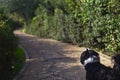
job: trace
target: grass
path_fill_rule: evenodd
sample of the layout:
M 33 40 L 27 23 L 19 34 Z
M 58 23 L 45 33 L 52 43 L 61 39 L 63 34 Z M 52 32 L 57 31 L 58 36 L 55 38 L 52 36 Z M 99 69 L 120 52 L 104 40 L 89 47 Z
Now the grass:
M 11 63 L 10 63 L 12 65 L 10 68 L 9 67 L 6 67 L 6 70 L 4 70 L 5 74 L 3 76 L 0 76 L 0 80 L 13 80 L 13 79 L 19 72 L 23 66 L 25 62 L 25 53 L 24 50 L 21 47 L 17 47 L 16 50 L 14 52 L 11 60 Z M 9 64 L 9 63 L 8 64 Z M 8 69 L 7 68 L 8 68 Z
M 13 79 L 19 72 L 23 66 L 25 62 L 25 54 L 24 50 L 20 47 L 17 47 L 13 53 L 12 56 L 13 57 L 9 60 L 11 61 L 7 61 L 9 62 L 6 64 L 10 66 L 5 66 L 4 70 L 0 71 L 3 73 L 0 73 L 2 76 L 0 76 L 0 80 L 13 80 Z
M 13 77 L 17 75 L 15 74 L 18 74 L 19 70 L 20 71 L 24 64 L 25 60 L 25 53 L 21 47 L 17 47 L 14 53 L 14 57 L 12 63 L 13 61 L 12 66 Z

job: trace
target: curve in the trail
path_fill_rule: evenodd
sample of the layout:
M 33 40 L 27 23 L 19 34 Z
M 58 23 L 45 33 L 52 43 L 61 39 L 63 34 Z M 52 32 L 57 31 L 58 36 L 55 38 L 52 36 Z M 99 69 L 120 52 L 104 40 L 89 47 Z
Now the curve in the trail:
M 79 61 L 79 57 L 82 51 L 86 49 L 82 47 L 76 47 L 78 46 L 71 45 L 54 40 L 48 39 L 43 39 L 30 35 L 24 33 L 20 30 L 16 30 L 15 33 L 20 39 L 20 43 L 22 46 L 27 52 L 29 56 L 29 59 L 26 60 L 28 64 L 25 69 L 22 73 L 23 74 L 19 74 L 19 76 L 17 80 L 85 80 L 85 71 L 83 67 L 82 66 Z M 106 56 L 102 54 L 101 57 L 102 57 L 101 61 L 105 64 L 108 65 L 110 64 L 109 57 Z

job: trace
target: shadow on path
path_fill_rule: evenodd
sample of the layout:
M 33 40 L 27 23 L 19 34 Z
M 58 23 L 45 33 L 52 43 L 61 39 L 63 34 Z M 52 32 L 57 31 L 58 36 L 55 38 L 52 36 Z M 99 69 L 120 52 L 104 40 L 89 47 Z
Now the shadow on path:
M 62 43 L 58 41 L 49 39 L 42 39 L 29 35 L 25 34 L 18 30 L 19 31 L 15 31 L 15 34 L 20 37 L 20 42 L 21 46 L 25 49 L 28 54 L 30 59 L 27 59 L 26 61 L 28 64 L 25 69 L 23 73 L 19 76 L 19 80 L 85 80 L 85 72 L 79 61 L 79 57 L 82 50 L 83 52 L 84 48 L 78 48 L 77 46 L 69 45 L 65 43 Z
M 18 29 L 15 33 L 20 39 L 20 43 L 21 45 L 26 51 L 29 56 L 29 59 L 26 60 L 26 64 L 27 62 L 28 64 L 25 68 L 24 72 L 21 74 L 19 76 L 17 80 L 85 80 L 85 71 L 83 67 L 82 66 L 79 61 L 79 57 L 81 53 L 81 52 L 85 50 L 85 48 L 81 47 L 79 47 L 67 44 L 68 43 L 62 43 L 62 42 L 50 39 L 44 39 L 36 37 L 31 35 L 26 35 L 28 34 L 23 33 L 19 30 Z M 101 60 L 102 63 L 106 65 L 110 65 L 110 58 L 107 56 L 103 54 L 100 54 Z

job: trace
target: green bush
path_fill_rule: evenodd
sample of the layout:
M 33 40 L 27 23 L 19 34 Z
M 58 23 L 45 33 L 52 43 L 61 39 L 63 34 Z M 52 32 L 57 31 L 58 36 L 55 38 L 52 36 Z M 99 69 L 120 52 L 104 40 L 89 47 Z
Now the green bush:
M 10 73 L 6 71 L 11 71 L 12 62 L 10 61 L 12 61 L 13 53 L 15 49 L 18 45 L 18 40 L 17 39 L 11 30 L 9 26 L 10 25 L 5 22 L 7 21 L 1 20 L 0 21 L 0 75 L 4 76 L 4 78 L 5 78 L 6 75 L 10 75 L 6 73 Z M 5 79 L 1 79 L 0 80 L 5 80 Z
M 36 14 L 32 20 L 32 21 L 28 28 L 25 30 L 32 34 L 42 37 L 51 38 L 67 42 L 72 42 L 70 43 L 76 44 L 80 46 L 84 46 L 92 48 L 96 48 L 100 50 L 113 51 L 120 51 L 120 42 L 119 44 L 120 38 L 120 33 L 119 35 L 120 30 L 119 26 L 120 26 L 120 4 L 119 0 L 102 0 L 98 1 L 92 0 L 63 0 L 65 1 L 57 0 L 58 1 L 52 0 L 43 0 L 45 1 L 40 1 L 38 8 L 36 10 Z
M 7 75 L 12 77 L 10 78 L 12 79 L 19 73 L 25 62 L 25 54 L 24 50 L 20 47 L 18 46 L 15 50 L 13 54 L 12 63 L 12 71 L 11 75 Z M 7 77 L 7 76 L 6 75 L 6 77 Z M 9 78 L 9 80 L 10 80 L 10 79 Z
M 13 31 L 19 28 L 22 28 L 23 25 L 24 24 L 18 21 L 16 21 L 12 19 L 8 19 L 6 23 L 10 25 L 9 26 L 12 30 Z
M 87 45 L 91 47 L 102 49 L 109 51 L 120 51 L 119 43 L 120 39 L 119 37 L 119 33 L 118 33 L 120 30 L 119 25 L 120 27 L 119 19 L 120 21 L 120 8 L 119 4 L 120 2 L 117 0 L 113 0 L 115 1 L 109 0 L 97 1 L 91 0 L 93 1 L 87 1 L 82 3 L 81 9 L 82 11 L 81 13 L 83 25 L 86 29 L 85 31 L 84 29 L 84 33 L 89 33 L 82 36 L 86 37 L 85 38 L 86 44 Z

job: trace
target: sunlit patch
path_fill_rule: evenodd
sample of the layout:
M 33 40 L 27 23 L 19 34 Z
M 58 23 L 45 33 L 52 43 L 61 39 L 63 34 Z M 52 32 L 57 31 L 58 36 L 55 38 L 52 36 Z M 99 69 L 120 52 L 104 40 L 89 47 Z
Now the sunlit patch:
M 37 61 L 38 59 L 39 58 L 35 58 L 31 59 L 26 59 L 26 62 Z

